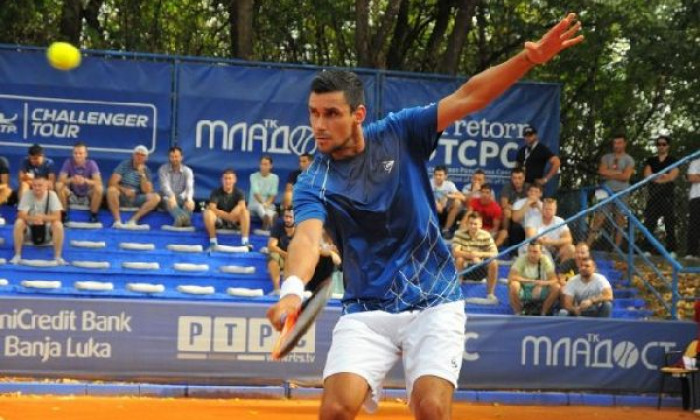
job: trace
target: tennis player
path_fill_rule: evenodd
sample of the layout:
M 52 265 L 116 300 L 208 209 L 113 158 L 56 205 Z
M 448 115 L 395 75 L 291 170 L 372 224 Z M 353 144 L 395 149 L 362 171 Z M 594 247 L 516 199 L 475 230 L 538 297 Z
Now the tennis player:
M 406 109 L 363 127 L 366 112 L 362 82 L 354 73 L 334 70 L 319 73 L 312 83 L 307 105 L 318 152 L 309 169 L 300 176 L 294 190 L 294 205 L 297 229 L 288 250 L 286 278 L 281 287 L 280 300 L 268 310 L 267 316 L 276 329 L 280 329 L 282 317 L 300 308 L 305 283 L 311 279 L 317 262 L 324 224 L 341 252 L 346 289 L 343 301 L 343 313 L 335 328 L 324 372 L 324 387 L 320 419 L 352 419 L 363 405 L 370 412 L 376 408 L 385 375 L 400 358 L 403 362 L 410 407 L 417 419 L 446 419 L 450 417 L 452 399 L 460 371 L 464 346 L 465 318 L 463 300 L 450 250 L 442 240 L 426 165 L 442 132 L 457 120 L 485 107 L 536 65 L 545 63 L 561 51 L 582 41 L 575 14 L 569 14 L 538 41 L 525 43 L 525 49 L 510 59 L 473 77 L 457 90 L 435 104 Z

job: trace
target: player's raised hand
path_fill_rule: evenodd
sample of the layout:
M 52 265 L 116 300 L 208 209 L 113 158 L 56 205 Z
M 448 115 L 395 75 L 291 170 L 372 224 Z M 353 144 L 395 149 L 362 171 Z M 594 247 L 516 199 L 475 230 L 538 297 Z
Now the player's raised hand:
M 583 35 L 574 36 L 580 31 L 582 26 L 580 21 L 577 21 L 575 13 L 570 13 L 556 25 L 552 28 L 537 42 L 525 42 L 525 53 L 529 61 L 536 64 L 541 64 L 547 62 L 563 50 L 579 43 L 583 41 L 584 37 Z

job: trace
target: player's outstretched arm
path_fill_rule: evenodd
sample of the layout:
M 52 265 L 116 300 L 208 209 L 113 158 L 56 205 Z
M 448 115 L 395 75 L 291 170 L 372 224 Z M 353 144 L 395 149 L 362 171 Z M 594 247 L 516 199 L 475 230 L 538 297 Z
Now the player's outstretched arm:
M 581 23 L 576 20 L 576 14 L 570 13 L 536 42 L 526 42 L 524 50 L 505 62 L 490 68 L 472 77 L 456 91 L 440 101 L 438 109 L 438 131 L 442 131 L 457 120 L 486 106 L 521 78 L 535 65 L 546 63 L 563 50 L 583 41 L 583 35 L 575 36 L 581 30 Z
M 288 254 L 285 260 L 285 280 L 282 284 L 280 301 L 268 309 L 267 316 L 274 328 L 281 330 L 284 317 L 297 311 L 301 306 L 301 296 L 305 284 L 312 278 L 319 258 L 323 227 L 323 221 L 316 219 L 308 219 L 296 225 L 294 236 L 288 247 Z M 301 289 L 297 290 L 299 281 Z

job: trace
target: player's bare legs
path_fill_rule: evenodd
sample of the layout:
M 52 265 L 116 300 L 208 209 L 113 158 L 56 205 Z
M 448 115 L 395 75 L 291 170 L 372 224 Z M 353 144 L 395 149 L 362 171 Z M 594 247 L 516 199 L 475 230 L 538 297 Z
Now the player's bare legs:
M 451 418 L 452 401 L 454 390 L 453 384 L 446 380 L 435 376 L 421 376 L 414 384 L 411 399 L 411 408 L 417 420 L 446 420 Z
M 324 388 L 319 418 L 322 420 L 337 420 L 354 419 L 358 413 L 370 389 L 365 379 L 356 374 L 350 373 L 340 373 L 329 376 L 324 382 Z

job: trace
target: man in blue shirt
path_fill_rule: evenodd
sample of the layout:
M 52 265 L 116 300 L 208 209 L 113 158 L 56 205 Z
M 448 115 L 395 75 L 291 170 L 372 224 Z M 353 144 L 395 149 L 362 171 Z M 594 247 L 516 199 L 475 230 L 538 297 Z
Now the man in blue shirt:
M 312 277 L 317 260 L 324 226 L 328 229 L 342 256 L 346 289 L 343 301 L 343 314 L 333 332 L 333 340 L 324 371 L 324 389 L 320 418 L 355 418 L 363 402 L 369 411 L 376 407 L 384 376 L 399 359 L 403 360 L 410 406 L 417 418 L 449 418 L 452 396 L 457 382 L 464 349 L 465 318 L 462 297 L 450 251 L 441 236 L 426 163 L 437 144 L 440 133 L 457 120 L 486 106 L 537 64 L 544 63 L 562 50 L 581 41 L 583 36 L 575 37 L 580 27 L 571 13 L 536 43 L 527 42 L 525 50 L 506 62 L 476 75 L 452 94 L 431 105 L 403 110 L 362 128 L 366 114 L 362 82 L 355 74 L 343 71 L 322 71 L 312 83 L 308 106 L 318 153 L 310 168 L 300 176 L 294 190 L 294 205 L 297 227 L 289 248 L 279 302 L 269 309 L 267 315 L 274 327 L 280 330 L 283 317 L 300 309 L 305 284 Z

